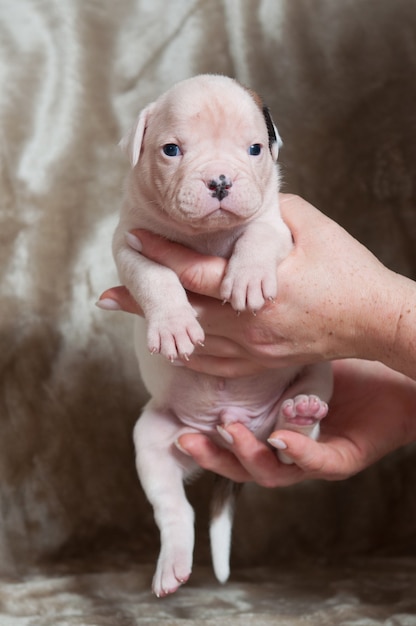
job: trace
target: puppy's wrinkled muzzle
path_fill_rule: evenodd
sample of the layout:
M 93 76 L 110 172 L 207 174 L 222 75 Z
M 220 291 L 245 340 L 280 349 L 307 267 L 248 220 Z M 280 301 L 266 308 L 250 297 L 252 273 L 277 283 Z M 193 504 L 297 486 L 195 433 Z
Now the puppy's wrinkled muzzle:
M 208 189 L 212 191 L 212 197 L 217 199 L 221 201 L 223 199 L 229 194 L 229 190 L 232 186 L 232 182 L 231 179 L 223 174 L 221 174 L 218 178 L 212 179 L 207 183 Z

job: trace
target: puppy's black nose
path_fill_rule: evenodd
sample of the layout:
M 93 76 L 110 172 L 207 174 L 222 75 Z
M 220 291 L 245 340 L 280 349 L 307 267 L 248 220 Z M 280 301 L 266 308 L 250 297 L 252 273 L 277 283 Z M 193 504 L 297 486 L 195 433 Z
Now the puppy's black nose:
M 227 196 L 229 192 L 228 190 L 232 187 L 232 182 L 230 178 L 222 174 L 218 178 L 212 179 L 208 182 L 208 189 L 212 191 L 212 197 L 216 198 L 219 200 L 221 200 Z

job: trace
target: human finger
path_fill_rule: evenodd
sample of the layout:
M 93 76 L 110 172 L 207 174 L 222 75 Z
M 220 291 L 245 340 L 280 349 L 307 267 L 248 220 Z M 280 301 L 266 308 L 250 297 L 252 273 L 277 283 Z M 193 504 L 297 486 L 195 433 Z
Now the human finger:
M 205 469 L 221 475 L 235 482 L 248 482 L 253 480 L 232 452 L 215 444 L 209 437 L 201 434 L 185 434 L 180 437 L 178 441 L 180 449 L 191 456 L 199 466 Z
M 203 347 L 195 351 L 184 363 L 188 369 L 210 375 L 230 379 L 245 377 L 251 375 L 257 374 L 264 371 L 265 367 L 260 364 L 248 359 L 223 357 L 206 355 L 203 352 Z
M 292 460 L 304 473 L 304 477 L 315 478 L 324 478 L 331 481 L 346 479 L 362 470 L 364 466 L 359 447 L 350 439 L 342 437 L 328 437 L 322 436 L 320 440 L 316 441 L 302 434 L 291 431 L 274 431 L 269 437 L 268 442 L 279 450 L 284 450 L 285 456 Z
M 295 465 L 285 465 L 279 461 L 275 451 L 266 444 L 258 440 L 249 429 L 240 423 L 233 423 L 225 428 L 227 440 L 229 443 L 230 449 L 248 474 L 251 480 L 262 486 L 270 488 L 281 486 L 287 486 L 296 483 L 305 478 L 304 474 L 300 468 Z
M 142 229 L 135 229 L 130 232 L 129 243 L 148 258 L 172 269 L 178 276 L 185 289 L 216 298 L 220 298 L 219 290 L 225 271 L 227 263 L 225 259 L 214 256 L 202 255 L 179 244 L 171 242 L 164 238 Z M 135 246 L 131 235 L 137 240 Z
M 118 286 L 109 289 L 103 292 L 96 303 L 97 306 L 105 310 L 122 310 L 126 312 L 137 314 L 142 316 L 143 312 L 141 308 L 129 292 L 125 286 Z

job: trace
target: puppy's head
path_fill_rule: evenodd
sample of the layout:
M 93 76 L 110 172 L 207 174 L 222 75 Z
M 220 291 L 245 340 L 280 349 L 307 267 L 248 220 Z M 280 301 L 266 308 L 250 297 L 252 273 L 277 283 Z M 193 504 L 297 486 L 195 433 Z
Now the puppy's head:
M 132 179 L 136 192 L 149 203 L 142 203 L 175 223 L 199 230 L 227 228 L 251 219 L 261 212 L 268 194 L 277 192 L 278 183 L 276 161 L 281 140 L 267 109 L 263 106 L 259 97 L 227 76 L 201 75 L 179 83 L 142 111 L 135 126 L 122 143 L 130 158 L 133 170 Z

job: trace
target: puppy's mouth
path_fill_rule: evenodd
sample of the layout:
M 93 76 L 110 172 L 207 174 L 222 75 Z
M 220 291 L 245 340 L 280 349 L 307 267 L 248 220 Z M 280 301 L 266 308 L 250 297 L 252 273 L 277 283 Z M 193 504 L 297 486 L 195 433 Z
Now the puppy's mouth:
M 206 212 L 205 217 L 208 217 L 218 215 L 225 215 L 223 216 L 232 215 L 239 215 L 239 212 L 227 206 L 224 206 L 224 203 L 220 201 L 218 206 L 214 208 L 210 209 Z
M 198 216 L 195 216 L 195 220 L 200 222 L 209 221 L 217 221 L 234 223 L 243 223 L 248 219 L 252 219 L 251 215 L 246 215 L 243 213 L 236 207 L 228 206 L 220 201 L 217 207 L 211 208 Z
M 182 213 L 176 217 L 175 221 L 180 225 L 182 231 L 188 231 L 190 234 L 207 233 L 218 231 L 227 231 L 243 225 L 247 221 L 249 221 L 253 218 L 248 218 L 243 216 L 237 212 L 232 210 L 227 207 L 223 207 L 219 204 L 217 207 L 196 213 L 191 214 L 187 213 Z
M 181 221 L 183 226 L 186 224 L 192 232 L 210 232 L 220 230 L 228 231 L 243 225 L 249 222 L 254 218 L 252 212 L 249 215 L 242 213 L 239 209 L 228 206 L 224 206 L 223 203 L 218 203 L 217 207 L 207 209 L 197 214 L 188 215 L 190 214 L 182 215 Z
M 249 192 L 243 194 L 237 192 L 233 189 L 224 187 L 220 191 L 210 194 L 210 197 L 200 198 L 199 208 L 201 212 L 206 217 L 212 217 L 217 216 L 221 218 L 229 217 L 234 219 L 236 218 L 243 221 L 248 218 L 251 218 L 258 210 L 261 205 L 260 199 L 256 195 Z
M 220 185 L 216 181 L 212 181 L 212 185 L 188 186 L 182 187 L 174 199 L 165 203 L 171 209 L 170 215 L 183 223 L 187 222 L 191 228 L 211 228 L 217 226 L 225 228 L 230 228 L 251 221 L 258 212 L 262 205 L 262 198 L 260 193 L 255 193 L 252 188 L 241 190 L 235 184 L 231 184 L 224 178 Z

